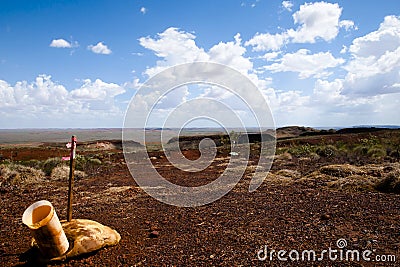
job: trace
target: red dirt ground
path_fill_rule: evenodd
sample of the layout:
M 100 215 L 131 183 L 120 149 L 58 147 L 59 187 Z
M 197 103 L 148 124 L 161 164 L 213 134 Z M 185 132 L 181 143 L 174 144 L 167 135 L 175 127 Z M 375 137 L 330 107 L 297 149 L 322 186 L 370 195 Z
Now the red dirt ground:
M 400 195 L 373 192 L 346 192 L 299 184 L 289 186 L 265 183 L 252 194 L 247 191 L 249 179 L 246 174 L 234 189 L 216 202 L 198 208 L 185 208 L 166 205 L 152 198 L 136 185 L 128 170 L 120 150 L 103 151 L 103 166 L 87 178 L 75 182 L 75 191 L 73 217 L 92 219 L 117 230 L 122 238 L 119 244 L 82 257 L 54 264 L 54 266 L 289 266 L 399 266 L 400 256 Z M 29 248 L 31 234 L 21 221 L 24 210 L 34 201 L 45 199 L 53 203 L 61 220 L 66 217 L 67 183 L 49 181 L 39 185 L 31 185 L 20 188 L 3 188 L 0 192 L 1 205 L 0 226 L 0 266 L 39 266 L 35 259 L 35 255 Z M 273 260 L 259 261 L 256 253 L 266 245 L 271 250 L 314 250 L 318 252 L 328 248 L 337 249 L 336 243 L 341 237 L 347 241 L 347 249 L 372 250 L 374 255 L 396 255 L 397 263 L 384 263 L 356 261 L 325 260 L 321 262 L 309 261 L 279 261 L 275 253 Z M 176 183 L 193 186 L 215 179 L 217 173 L 223 171 L 224 167 L 216 163 L 214 167 L 197 174 L 178 175 L 166 165 L 167 161 L 159 152 L 152 152 L 153 163 L 160 172 Z M 3 157 L 15 160 L 43 159 L 68 155 L 67 149 L 40 147 L 31 148 L 15 147 L 0 150 Z M 286 163 L 275 163 L 271 170 L 277 170 L 284 166 L 299 170 L 299 162 L 294 160 Z M 197 151 L 187 151 L 186 156 L 193 159 L 198 156 Z M 303 173 L 316 167 L 311 162 L 309 166 L 302 165 Z M 254 156 L 250 163 L 254 165 L 258 158 Z M 226 162 L 229 158 L 222 154 Z

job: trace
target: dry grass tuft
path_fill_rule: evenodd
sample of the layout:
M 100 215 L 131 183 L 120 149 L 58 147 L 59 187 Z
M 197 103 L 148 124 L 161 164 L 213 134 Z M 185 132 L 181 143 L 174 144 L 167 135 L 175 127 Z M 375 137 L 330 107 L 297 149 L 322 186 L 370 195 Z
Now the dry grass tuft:
M 268 173 L 267 177 L 265 178 L 264 182 L 271 185 L 289 185 L 293 183 L 294 181 L 292 178 L 283 176 L 281 175 L 274 174 L 272 173 Z
M 321 173 L 336 177 L 347 177 L 353 175 L 362 175 L 366 173 L 361 169 L 355 166 L 348 164 L 344 164 L 342 165 L 329 165 L 321 167 L 320 170 Z
M 301 173 L 295 170 L 286 169 L 282 169 L 277 172 L 276 171 L 276 175 L 278 175 L 294 179 L 299 179 L 301 177 Z
M 0 186 L 15 185 L 19 186 L 25 184 L 29 184 L 42 182 L 45 177 L 45 173 L 41 170 L 17 164 L 9 164 L 5 165 L 0 165 Z
M 375 184 L 375 189 L 381 192 L 389 193 L 393 193 L 400 194 L 400 169 L 395 169 L 397 170 L 392 171 L 389 173 Z
M 356 175 L 351 175 L 351 176 L 340 178 L 334 181 L 328 182 L 327 185 L 328 187 L 341 190 L 356 191 L 372 191 L 374 190 L 374 186 L 378 178 L 370 176 Z
M 68 166 L 56 166 L 52 171 L 50 176 L 51 180 L 60 181 L 68 180 L 70 170 Z M 74 174 L 74 178 L 78 180 L 86 177 L 86 173 L 82 171 L 76 170 L 75 170 Z

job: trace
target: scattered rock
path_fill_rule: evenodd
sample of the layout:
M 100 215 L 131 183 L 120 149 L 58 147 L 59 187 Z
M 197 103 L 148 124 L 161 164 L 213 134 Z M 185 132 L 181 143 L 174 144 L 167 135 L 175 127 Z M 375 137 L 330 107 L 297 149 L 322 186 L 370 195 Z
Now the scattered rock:
M 297 179 L 301 177 L 301 173 L 299 171 L 287 169 L 284 169 L 280 170 L 275 174 L 280 175 L 286 177 L 292 178 L 293 179 Z
M 322 214 L 320 218 L 322 219 L 320 220 L 327 220 L 331 219 L 331 216 L 328 214 Z
M 155 238 L 159 237 L 159 232 L 155 230 L 154 230 L 150 232 L 149 237 L 151 238 Z

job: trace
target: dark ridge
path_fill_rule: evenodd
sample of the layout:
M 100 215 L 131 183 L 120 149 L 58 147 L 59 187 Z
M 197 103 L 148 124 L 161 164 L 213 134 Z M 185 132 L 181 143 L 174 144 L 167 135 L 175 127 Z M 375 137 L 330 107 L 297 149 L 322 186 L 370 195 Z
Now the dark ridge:
M 268 141 L 274 141 L 275 139 L 272 135 L 265 133 L 251 133 L 247 134 L 240 134 L 237 140 L 238 144 L 251 143 L 256 143 Z
M 229 138 L 229 136 L 227 135 L 198 135 L 196 136 L 184 136 L 174 137 L 170 139 L 167 143 L 170 144 L 177 141 L 182 142 L 186 142 L 188 141 L 197 143 L 206 138 L 212 139 L 216 144 L 217 146 L 221 144 L 221 139 L 224 138 Z
M 343 134 L 360 133 L 369 133 L 386 130 L 391 130 L 393 129 L 385 128 L 367 127 L 356 127 L 354 128 L 344 128 L 337 131 L 335 132 L 338 134 Z
M 328 129 L 330 130 L 321 130 L 306 132 L 300 134 L 299 136 L 310 136 L 325 135 L 329 135 L 337 133 L 337 131 L 333 129 Z
M 309 136 L 324 135 L 331 134 L 335 132 L 336 131 L 332 129 L 328 130 L 320 130 L 309 127 L 299 126 L 287 126 L 285 127 L 281 127 L 276 129 L 276 133 L 277 139 L 282 140 L 284 139 L 293 138 L 301 136 Z
M 225 143 L 229 143 L 230 139 L 229 135 L 225 134 L 218 135 L 204 135 L 190 136 L 186 136 L 174 137 L 169 140 L 168 143 L 169 144 L 176 142 L 183 143 L 187 143 L 189 142 L 195 144 L 199 144 L 202 139 L 209 138 L 215 142 L 216 146 L 220 146 Z M 237 138 L 237 144 L 252 143 L 256 143 L 268 141 L 274 141 L 275 139 L 271 134 L 265 133 L 250 133 L 246 134 L 239 134 Z

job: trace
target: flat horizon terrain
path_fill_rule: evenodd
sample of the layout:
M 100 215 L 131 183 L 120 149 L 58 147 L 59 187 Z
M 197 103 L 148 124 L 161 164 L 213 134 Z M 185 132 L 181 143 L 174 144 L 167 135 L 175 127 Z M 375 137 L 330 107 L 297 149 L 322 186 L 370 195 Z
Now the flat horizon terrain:
M 30 143 L 37 144 L 49 142 L 69 142 L 72 135 L 76 135 L 78 137 L 78 141 L 83 142 L 102 140 L 122 140 L 122 128 L 90 128 L 86 129 L 80 128 L 42 128 L 44 129 L 36 128 L 28 128 L 26 129 L 0 129 L 0 144 L 28 144 Z M 224 130 L 220 128 L 203 128 L 186 128 L 182 130 L 181 135 L 204 135 L 216 133 L 222 133 Z M 314 127 L 319 130 L 326 129 L 324 130 L 332 129 L 337 130 L 347 128 L 367 127 L 386 128 L 395 129 L 400 127 L 400 126 L 388 125 L 369 125 L 364 126 L 344 127 Z M 176 137 L 180 131 L 179 129 L 163 129 L 164 133 L 168 138 Z M 137 136 L 143 132 L 139 129 L 128 129 L 127 132 L 134 132 Z M 254 128 L 248 128 L 247 132 L 259 132 Z M 227 132 L 238 131 L 237 128 L 228 128 Z M 278 129 L 298 127 L 301 126 L 288 126 L 276 128 Z M 155 128 L 151 130 L 158 133 L 160 128 Z

